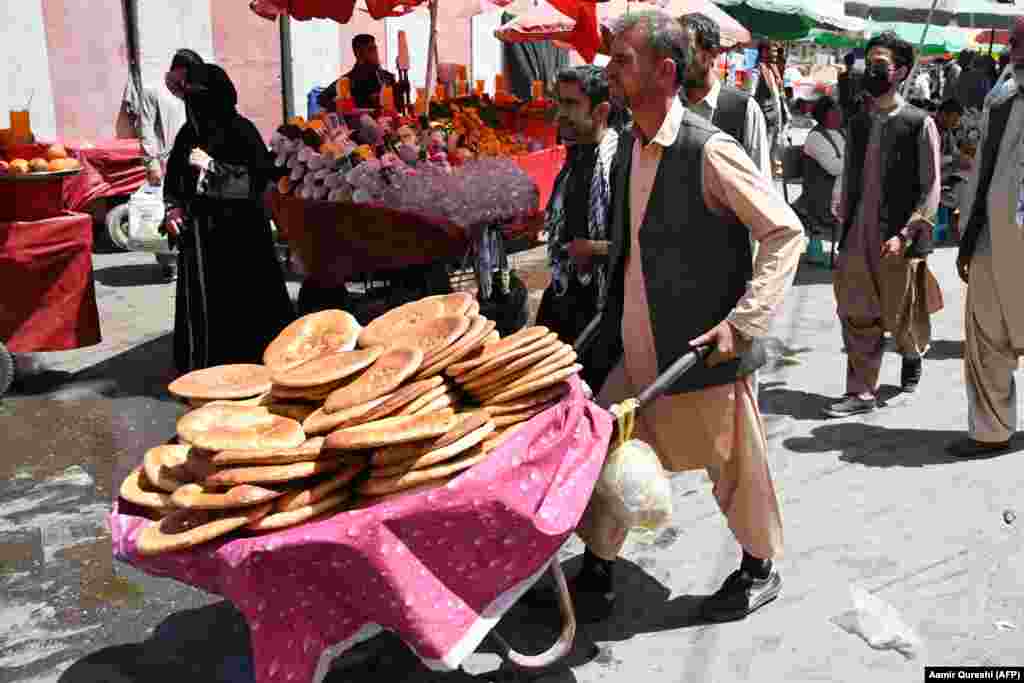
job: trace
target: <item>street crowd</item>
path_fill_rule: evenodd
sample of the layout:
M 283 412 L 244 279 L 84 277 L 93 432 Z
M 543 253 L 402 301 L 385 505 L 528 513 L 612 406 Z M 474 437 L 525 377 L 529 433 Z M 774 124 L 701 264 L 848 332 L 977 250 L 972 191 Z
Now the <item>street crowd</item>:
M 824 95 L 813 104 L 814 127 L 802 149 L 804 193 L 790 206 L 774 183 L 792 116 L 784 82 L 784 56 L 777 46 L 763 45 L 753 87 L 745 92 L 722 82 L 715 66 L 723 48 L 717 24 L 703 14 L 676 17 L 654 10 L 629 13 L 613 27 L 608 67 L 575 66 L 557 73 L 558 134 L 569 150 L 545 216 L 552 276 L 536 320 L 572 343 L 598 315 L 601 323 L 581 354 L 584 378 L 604 407 L 637 395 L 680 357 L 699 346 L 712 349 L 705 363 L 684 375 L 637 418 L 636 436 L 654 447 L 669 472 L 706 469 L 718 504 L 741 548 L 740 565 L 702 607 L 711 622 L 741 619 L 778 597 L 784 531 L 757 396 L 757 370 L 766 363 L 762 340 L 794 280 L 808 236 L 833 235 L 835 308 L 847 354 L 845 394 L 827 406 L 826 416 L 843 419 L 875 412 L 883 352 L 889 336 L 901 356 L 901 390 L 914 393 L 925 371 L 931 333 L 930 316 L 944 305 L 929 265 L 941 208 L 946 207 L 959 242 L 958 273 L 967 286 L 965 384 L 970 417 L 966 436 L 948 448 L 964 458 L 1008 450 L 1017 425 L 1015 372 L 1024 342 L 1024 306 L 1014 301 L 1024 260 L 1024 156 L 1024 17 L 1012 29 L 1004 79 L 983 59 L 975 77 L 964 59 L 916 77 L 914 46 L 887 32 L 869 40 L 863 73 L 849 59 L 836 98 Z M 132 108 L 156 121 L 145 140 L 153 183 L 164 183 L 168 236 L 178 246 L 175 357 L 180 372 L 221 363 L 259 361 L 259 351 L 294 317 L 258 193 L 269 173 L 265 146 L 252 124 L 235 110 L 237 96 L 227 73 L 183 49 L 175 57 L 166 79 L 177 105 L 133 94 Z M 615 600 L 614 565 L 628 535 L 600 493 L 595 493 L 577 531 L 588 547 L 572 587 L 582 618 L 607 616 Z M 355 43 L 359 97 L 372 98 L 384 83 L 375 46 L 360 36 Z M 174 136 L 170 112 L 183 101 L 188 120 Z M 228 265 L 242 260 L 248 265 L 243 277 Z M 238 301 L 255 301 L 255 308 L 241 310 Z

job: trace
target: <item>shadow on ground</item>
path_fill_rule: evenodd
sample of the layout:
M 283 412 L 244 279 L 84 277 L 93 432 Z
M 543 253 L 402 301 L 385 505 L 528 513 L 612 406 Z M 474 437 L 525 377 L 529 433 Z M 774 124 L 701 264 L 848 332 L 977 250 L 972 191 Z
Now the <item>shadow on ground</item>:
M 925 357 L 926 360 L 941 360 L 964 359 L 964 340 L 938 340 L 932 342 L 929 350 Z
M 838 396 L 830 396 L 786 388 L 785 382 L 766 382 L 761 384 L 761 391 L 759 395 L 759 404 L 763 413 L 767 415 L 787 415 L 797 420 L 808 421 L 819 421 L 826 418 L 823 411 L 830 405 L 842 398 Z M 897 402 L 903 395 L 900 388 L 892 385 L 882 385 L 879 389 L 878 396 L 879 408 L 883 409 Z
M 825 285 L 832 285 L 833 281 L 833 271 L 827 267 L 811 263 L 805 260 L 801 260 L 794 282 L 794 286 Z
M 57 683 L 142 683 L 152 681 L 193 681 L 207 683 L 247 683 L 254 680 L 248 628 L 242 615 L 229 602 L 225 601 L 210 606 L 179 612 L 169 617 L 155 628 L 151 637 L 142 642 L 104 648 L 76 662 L 61 675 Z
M 965 459 L 950 455 L 945 451 L 948 445 L 966 436 L 964 431 L 927 430 L 923 429 L 891 429 L 859 422 L 845 422 L 823 425 L 813 429 L 810 436 L 790 438 L 784 441 L 784 446 L 795 454 L 812 454 L 841 450 L 840 461 L 870 467 L 920 467 L 951 464 L 965 461 Z M 1011 452 L 1024 448 L 1024 439 L 1013 439 Z M 983 460 L 1007 455 L 1003 453 L 982 455 L 969 460 Z
M 597 647 L 596 642 L 621 642 L 641 634 L 703 626 L 698 607 L 705 596 L 679 596 L 671 599 L 670 590 L 646 572 L 642 565 L 653 565 L 653 560 L 640 559 L 638 564 L 623 560 L 617 570 L 617 585 L 621 598 L 613 615 L 604 623 L 579 625 L 574 649 L 561 663 L 547 670 L 527 674 L 499 663 L 498 648 L 489 637 L 467 662 L 466 669 L 447 673 L 429 671 L 397 637 L 386 633 L 353 649 L 348 655 L 337 660 L 325 679 L 326 683 L 351 683 L 385 681 L 415 681 L 419 683 L 467 683 L 473 681 L 536 681 L 540 683 L 574 683 L 577 679 L 570 669 L 591 662 L 611 670 L 618 664 L 610 647 Z M 140 683 L 191 680 L 206 683 L 250 683 L 254 680 L 248 627 L 241 613 L 228 600 L 208 606 L 179 612 L 164 620 L 145 641 L 105 648 L 82 658 L 63 673 L 58 683 Z M 543 651 L 555 641 L 561 622 L 556 607 L 527 607 L 521 602 L 504 617 L 497 629 L 513 648 L 528 654 Z M 565 563 L 570 574 L 579 566 L 578 558 Z
M 155 260 L 151 263 L 131 264 L 111 266 L 95 270 L 94 274 L 97 281 L 103 285 L 110 287 L 130 287 L 154 285 L 166 283 L 161 267 Z

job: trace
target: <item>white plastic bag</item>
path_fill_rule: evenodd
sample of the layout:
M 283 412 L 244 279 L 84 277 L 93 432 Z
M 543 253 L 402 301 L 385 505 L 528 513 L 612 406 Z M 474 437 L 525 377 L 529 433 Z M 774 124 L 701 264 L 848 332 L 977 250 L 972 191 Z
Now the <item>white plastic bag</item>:
M 160 228 L 164 220 L 165 208 L 163 197 L 162 186 L 154 186 L 146 183 L 129 198 L 128 247 L 132 250 L 153 253 L 168 254 L 172 253 L 165 235 L 160 234 Z
M 670 520 L 672 513 L 672 493 L 670 481 L 654 449 L 648 443 L 632 438 L 637 401 L 632 399 L 610 409 L 618 421 L 617 444 L 608 457 L 596 486 L 601 494 L 612 503 L 612 512 L 626 528 L 652 532 L 661 528 Z
M 853 585 L 851 589 L 852 608 L 833 618 L 832 622 L 847 632 L 860 637 L 874 650 L 895 650 L 909 660 L 916 659 L 921 648 L 920 638 L 911 627 L 907 625 L 901 616 L 893 606 L 859 586 Z

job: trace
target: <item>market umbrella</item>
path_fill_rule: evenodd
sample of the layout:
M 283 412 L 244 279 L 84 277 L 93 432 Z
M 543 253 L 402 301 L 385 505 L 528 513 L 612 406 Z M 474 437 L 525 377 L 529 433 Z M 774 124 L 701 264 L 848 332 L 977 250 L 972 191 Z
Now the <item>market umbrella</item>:
M 1005 29 L 986 29 L 975 34 L 971 39 L 971 45 L 983 48 L 987 47 L 991 54 L 994 50 L 994 46 L 1004 47 L 1009 45 L 1010 31 Z
M 756 36 L 773 40 L 798 40 L 804 38 L 815 28 L 826 28 L 842 30 L 861 30 L 864 24 L 862 20 L 846 15 L 842 0 L 715 0 L 715 4 L 719 5 L 730 15 L 752 31 Z
M 600 35 L 597 25 L 606 26 L 615 18 L 641 9 L 658 9 L 676 17 L 692 13 L 703 13 L 719 23 L 723 45 L 727 47 L 750 42 L 751 33 L 737 21 L 716 6 L 709 0 L 653 0 L 649 2 L 638 0 L 609 0 L 598 5 L 595 17 L 589 20 L 594 22 L 593 28 L 583 32 L 586 36 L 593 35 L 593 29 Z M 578 49 L 577 38 L 579 34 L 577 22 L 541 0 L 532 0 L 534 9 L 523 14 L 499 28 L 494 34 L 505 42 L 527 42 L 553 40 L 572 46 L 588 61 L 594 59 Z
M 935 4 L 935 10 L 930 23 L 943 26 L 954 23 L 960 27 L 981 28 L 1011 28 L 1014 19 L 1021 14 L 1021 8 L 1013 4 L 998 3 L 991 0 L 938 0 Z M 932 0 L 846 0 L 845 5 L 846 13 L 852 16 L 883 21 L 897 21 L 921 24 L 927 22 L 933 4 Z

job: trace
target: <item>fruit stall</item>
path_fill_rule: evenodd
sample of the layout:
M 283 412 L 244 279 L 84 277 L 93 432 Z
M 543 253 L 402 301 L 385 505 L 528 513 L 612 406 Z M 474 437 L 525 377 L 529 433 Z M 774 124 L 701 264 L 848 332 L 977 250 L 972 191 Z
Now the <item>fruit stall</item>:
M 82 175 L 82 162 L 61 145 L 43 145 L 28 143 L 0 148 L 0 288 L 5 294 L 0 300 L 0 395 L 6 392 L 14 378 L 12 352 L 58 351 L 79 348 L 99 343 L 101 339 L 91 257 L 93 237 L 91 215 L 68 209 L 65 200 L 69 187 Z

